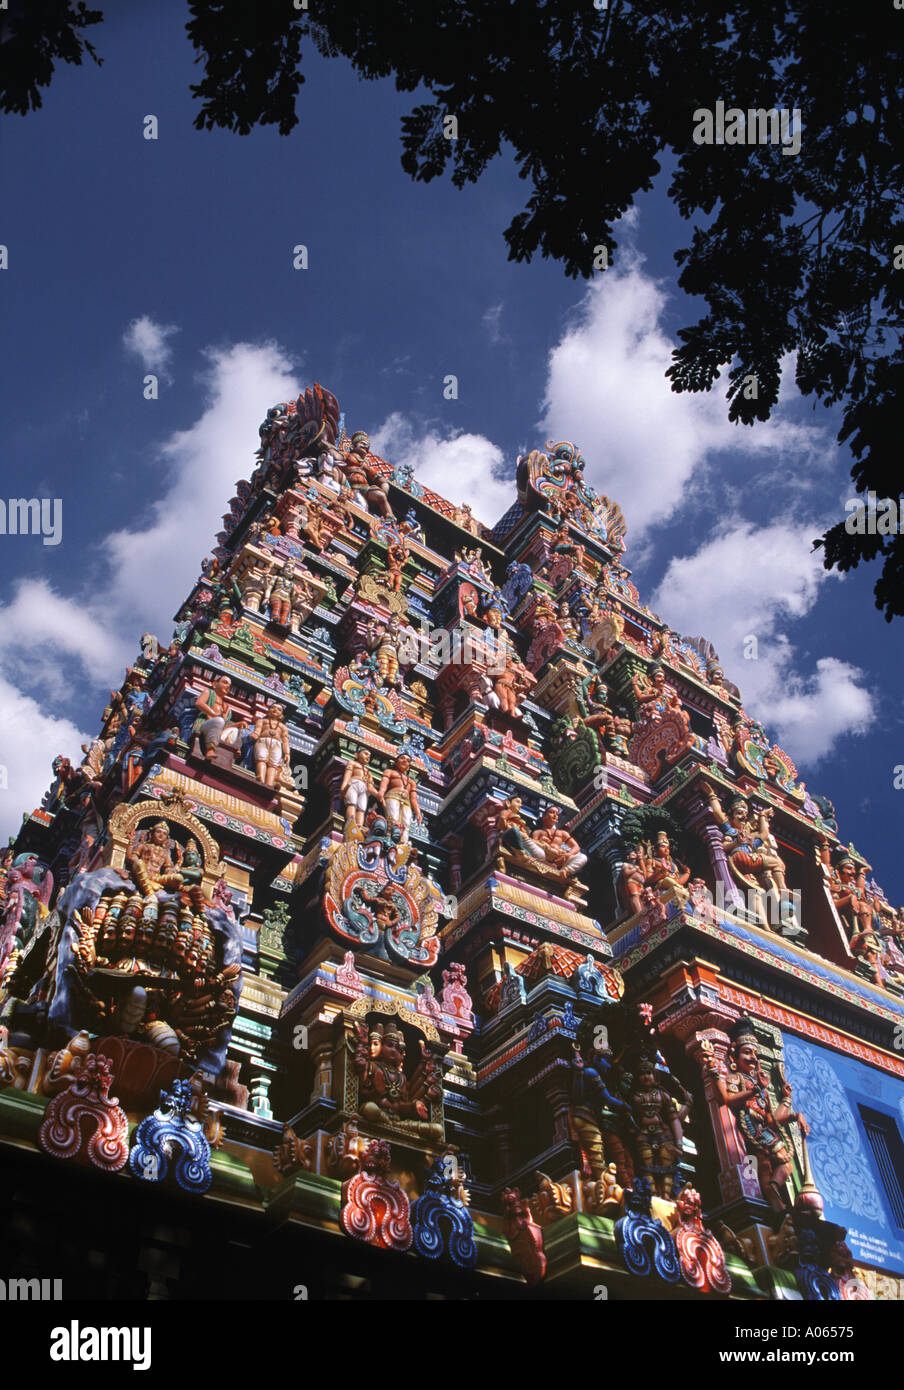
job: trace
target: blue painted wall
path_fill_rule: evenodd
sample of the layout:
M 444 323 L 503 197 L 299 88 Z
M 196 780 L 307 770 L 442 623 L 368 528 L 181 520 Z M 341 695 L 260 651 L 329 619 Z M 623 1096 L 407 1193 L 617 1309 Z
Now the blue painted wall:
M 784 1034 L 786 1075 L 793 1088 L 793 1104 L 810 1123 L 809 1153 L 815 1181 L 825 1200 L 825 1217 L 848 1228 L 847 1242 L 856 1260 L 898 1273 L 904 1273 L 904 1232 L 897 1226 L 862 1125 L 860 1104 L 892 1117 L 904 1133 L 904 1083 L 858 1061 L 788 1034 Z

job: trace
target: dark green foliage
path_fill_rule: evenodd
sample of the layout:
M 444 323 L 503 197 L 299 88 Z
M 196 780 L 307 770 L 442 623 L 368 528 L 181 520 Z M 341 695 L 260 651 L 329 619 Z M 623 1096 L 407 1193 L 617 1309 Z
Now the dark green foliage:
M 201 103 L 196 126 L 245 132 L 271 122 L 285 135 L 295 126 L 302 39 L 309 38 L 323 55 L 346 57 L 364 79 L 394 76 L 398 90 L 428 93 L 402 121 L 402 166 L 415 179 L 429 180 L 449 170 L 456 187 L 478 179 L 502 148 L 510 149 L 529 188 L 525 205 L 504 233 L 512 260 L 553 256 L 571 277 L 592 275 L 595 247 L 618 250 L 612 226 L 667 165 L 671 173 L 669 196 L 694 227 L 689 245 L 675 252 L 681 288 L 704 299 L 708 311 L 683 330 L 668 374 L 676 391 L 709 390 L 726 368 L 729 418 L 747 426 L 768 418 L 778 399 L 781 358 L 795 351 L 799 390 L 845 411 L 839 441 L 852 447 L 856 488 L 896 497 L 900 487 L 897 454 L 904 355 L 900 336 L 904 270 L 894 270 L 894 247 L 904 245 L 904 14 L 889 0 L 852 6 L 848 0 L 696 0 L 665 6 L 614 0 L 602 11 L 587 0 L 347 0 L 296 11 L 287 0 L 192 0 L 188 32 L 205 74 L 192 90 Z M 784 154 L 781 145 L 696 145 L 692 113 L 722 99 L 728 107 L 801 109 L 803 126 L 800 154 Z M 844 570 L 883 556 L 875 600 L 888 619 L 904 613 L 904 536 L 849 536 L 842 521 L 819 540 L 826 566 Z M 73 18 L 66 50 L 60 18 L 70 7 L 48 2 L 26 10 L 46 16 L 45 53 L 79 62 L 81 45 Z M 7 110 L 27 110 L 21 95 L 49 82 L 53 64 L 44 56 L 33 77 L 3 78 Z M 457 117 L 458 138 L 444 138 L 443 116 Z

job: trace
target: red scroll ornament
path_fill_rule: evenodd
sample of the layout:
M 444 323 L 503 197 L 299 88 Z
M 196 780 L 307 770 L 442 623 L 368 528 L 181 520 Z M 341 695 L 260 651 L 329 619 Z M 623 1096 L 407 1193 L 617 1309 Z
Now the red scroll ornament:
M 359 1172 L 342 1184 L 342 1198 L 341 1225 L 350 1236 L 381 1249 L 407 1250 L 412 1242 L 409 1199 L 400 1184 L 388 1176 L 391 1154 L 390 1145 L 384 1141 L 375 1140 L 368 1143 L 359 1160 Z

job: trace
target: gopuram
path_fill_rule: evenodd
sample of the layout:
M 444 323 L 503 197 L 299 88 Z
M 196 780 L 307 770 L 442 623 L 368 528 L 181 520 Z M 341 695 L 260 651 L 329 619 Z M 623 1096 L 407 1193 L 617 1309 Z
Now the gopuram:
M 336 398 L 318 385 L 267 412 L 249 479 L 240 481 L 168 643 L 146 633 L 78 766 L 58 755 L 43 804 L 26 815 L 0 866 L 0 1204 L 9 1268 L 75 1281 L 83 1298 L 315 1298 L 900 1299 L 904 1294 L 904 911 L 888 902 L 862 853 L 842 841 L 831 801 L 811 791 L 750 712 L 706 636 L 672 632 L 642 601 L 625 564 L 625 522 L 618 505 L 589 486 L 578 447 L 554 441 L 518 459 L 510 509 L 492 527 L 373 453 L 366 432 L 346 433 Z

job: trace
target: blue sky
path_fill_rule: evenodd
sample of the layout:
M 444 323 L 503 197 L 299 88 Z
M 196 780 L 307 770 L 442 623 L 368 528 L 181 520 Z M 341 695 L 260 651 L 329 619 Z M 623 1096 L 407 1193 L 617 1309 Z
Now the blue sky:
M 188 87 L 198 77 L 184 32 L 185 4 L 164 1 L 115 9 L 93 36 L 105 66 L 59 69 L 40 112 L 4 119 L 0 142 L 0 241 L 9 248 L 9 269 L 1 274 L 4 494 L 62 498 L 63 543 L 44 547 L 36 537 L 0 537 L 0 762 L 8 771 L 0 799 L 0 833 L 40 800 L 55 752 L 76 756 L 145 629 L 168 641 L 173 613 L 208 551 L 237 479 L 248 476 L 265 409 L 316 379 L 337 394 L 349 428 L 367 428 L 384 457 L 413 461 L 419 477 L 491 524 L 510 502 L 516 453 L 555 436 L 581 445 L 592 483 L 621 504 L 628 520 L 628 563 L 646 601 L 678 631 L 712 639 L 747 705 L 798 764 L 809 788 L 834 799 L 843 836 L 867 855 L 892 901 L 904 901 L 904 873 L 898 848 L 903 792 L 893 790 L 894 766 L 903 763 L 901 624 L 887 625 L 872 605 L 873 574 L 827 576 L 809 547 L 851 496 L 847 455 L 834 444 L 835 416 L 796 397 L 791 376 L 775 421 L 751 430 L 727 424 L 724 394 L 676 398 L 663 378 L 676 330 L 696 315 L 676 286 L 672 252 L 691 237 L 658 186 L 629 218 L 614 262 L 590 286 L 569 281 L 552 263 L 510 264 L 501 232 L 528 196 L 509 159 L 499 159 L 479 184 L 459 193 L 445 180 L 416 185 L 400 170 L 399 120 L 419 97 L 398 95 L 390 82 L 361 84 L 346 65 L 305 54 L 299 128 L 287 139 L 268 129 L 245 137 L 195 131 Z M 159 375 L 159 399 L 142 398 L 146 371 Z M 443 378 L 459 377 L 459 399 L 444 400 Z M 294 271 L 292 250 L 308 247 L 309 269 Z M 158 117 L 159 139 L 142 138 L 147 114 Z M 758 636 L 757 661 L 742 656 L 747 635 Z

